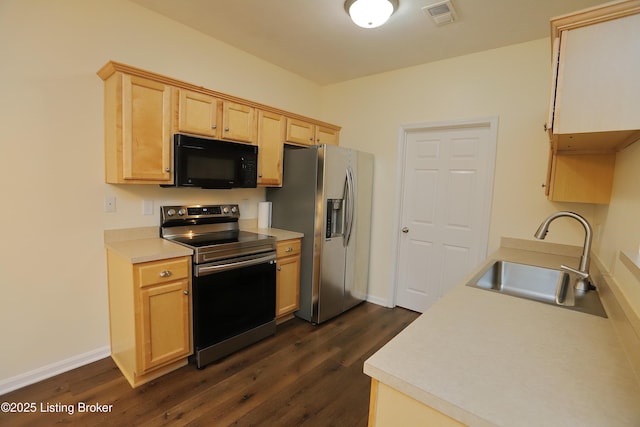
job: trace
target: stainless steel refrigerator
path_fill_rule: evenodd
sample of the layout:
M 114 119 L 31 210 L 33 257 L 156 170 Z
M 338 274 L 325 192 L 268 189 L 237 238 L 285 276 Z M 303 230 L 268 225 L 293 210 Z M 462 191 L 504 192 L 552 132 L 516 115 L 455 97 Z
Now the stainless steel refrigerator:
M 279 188 L 267 188 L 267 200 L 272 201 L 272 227 L 295 231 L 304 233 L 301 255 L 300 309 L 294 314 L 313 323 L 320 323 L 336 316 L 363 301 L 367 297 L 369 262 L 370 232 L 372 208 L 373 155 L 332 145 L 319 145 L 307 148 L 286 148 L 284 156 L 283 186 Z

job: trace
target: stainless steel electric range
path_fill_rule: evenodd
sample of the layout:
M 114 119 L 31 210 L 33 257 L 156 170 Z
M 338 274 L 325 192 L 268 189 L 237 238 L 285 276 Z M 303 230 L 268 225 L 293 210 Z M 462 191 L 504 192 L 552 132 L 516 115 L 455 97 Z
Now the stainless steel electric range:
M 238 222 L 240 215 L 238 205 L 196 205 L 192 206 L 161 206 L 161 237 L 194 249 L 192 277 L 194 358 L 198 369 L 275 333 L 276 263 L 276 240 L 272 236 L 239 230 Z

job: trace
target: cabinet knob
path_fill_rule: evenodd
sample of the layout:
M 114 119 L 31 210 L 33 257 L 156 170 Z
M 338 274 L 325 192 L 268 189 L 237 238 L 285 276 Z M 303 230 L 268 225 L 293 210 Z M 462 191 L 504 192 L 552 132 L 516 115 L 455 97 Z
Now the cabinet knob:
M 409 230 L 407 227 L 403 227 L 401 231 L 406 234 L 407 232 L 408 234 Z
M 277 271 L 281 271 L 282 269 L 283 268 L 279 267 L 278 266 Z
M 287 247 L 285 250 L 285 252 L 292 252 L 293 248 L 291 247 Z
M 189 295 L 189 291 L 187 290 L 185 290 L 183 291 L 184 295 Z
M 172 272 L 168 270 L 163 270 L 165 271 L 160 272 L 160 277 L 170 277 L 172 274 Z
M 217 129 L 217 125 L 215 124 L 210 127 L 213 129 Z
M 543 127 L 545 132 L 548 131 L 548 127 L 547 122 L 546 124 L 545 122 Z
M 311 141 L 314 141 L 314 138 L 312 137 L 308 139 Z
M 169 172 L 172 170 L 169 168 L 165 168 L 165 172 Z
M 224 129 L 225 132 L 228 132 L 229 130 L 228 126 L 227 128 Z

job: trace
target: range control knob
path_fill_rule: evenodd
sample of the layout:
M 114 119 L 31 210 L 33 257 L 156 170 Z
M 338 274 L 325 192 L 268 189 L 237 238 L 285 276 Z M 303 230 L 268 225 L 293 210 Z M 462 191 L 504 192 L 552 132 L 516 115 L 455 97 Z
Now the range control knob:
M 186 213 L 185 209 L 182 209 L 182 208 L 178 210 L 178 215 L 181 216 L 185 215 Z
M 234 206 L 231 208 L 231 212 L 234 214 L 238 212 L 238 208 L 235 206 Z
M 229 213 L 229 209 L 226 205 L 222 210 L 224 214 L 228 214 Z
M 173 209 L 169 209 L 167 212 L 167 216 L 171 216 L 175 215 L 176 211 Z

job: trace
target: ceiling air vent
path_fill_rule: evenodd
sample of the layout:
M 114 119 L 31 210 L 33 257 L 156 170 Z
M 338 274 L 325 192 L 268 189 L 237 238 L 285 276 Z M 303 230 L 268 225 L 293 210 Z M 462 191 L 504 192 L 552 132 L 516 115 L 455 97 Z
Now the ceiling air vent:
M 442 25 L 447 24 L 453 22 L 456 18 L 456 13 L 450 0 L 446 0 L 430 5 L 422 7 L 422 11 L 434 21 L 438 25 Z

